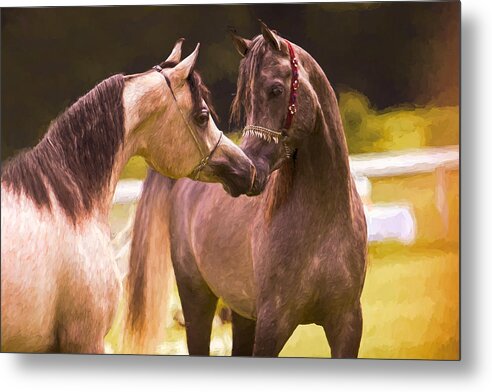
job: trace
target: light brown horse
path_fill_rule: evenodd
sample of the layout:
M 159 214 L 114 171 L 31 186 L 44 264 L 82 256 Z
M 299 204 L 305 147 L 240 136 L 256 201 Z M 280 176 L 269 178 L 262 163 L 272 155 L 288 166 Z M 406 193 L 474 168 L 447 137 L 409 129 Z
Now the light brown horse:
M 254 178 L 255 168 L 245 154 L 219 131 L 209 113 L 209 93 L 194 69 L 199 47 L 189 56 L 180 62 L 182 40 L 178 40 L 167 61 L 145 73 L 127 76 L 117 75 L 103 81 L 69 108 L 51 124 L 45 136 L 37 146 L 18 155 L 3 165 L 1 183 L 1 350 L 12 352 L 61 352 L 102 353 L 104 349 L 103 339 L 111 325 L 119 301 L 121 284 L 110 244 L 109 212 L 115 187 L 124 165 L 132 155 L 141 155 L 156 172 L 173 178 L 190 177 L 204 181 L 221 182 L 232 195 L 250 192 Z M 156 269 L 156 276 L 165 276 L 166 270 Z
M 350 172 L 346 141 L 335 94 L 323 71 L 308 52 L 284 39 L 263 24 L 261 34 L 250 41 L 233 34 L 236 47 L 242 57 L 233 114 L 239 118 L 243 112 L 246 125 L 241 147 L 254 162 L 260 184 L 278 167 L 269 180 L 265 192 L 258 197 L 233 199 L 216 186 L 182 180 L 175 182 L 151 171 L 145 183 L 142 198 L 137 210 L 131 255 L 129 280 L 137 299 L 146 296 L 139 271 L 155 268 L 158 261 L 155 249 L 147 246 L 148 227 L 152 221 L 166 222 L 162 242 L 169 245 L 185 320 L 189 354 L 208 355 L 212 322 L 218 297 L 232 309 L 233 337 L 232 355 L 277 356 L 298 324 L 315 323 L 324 327 L 333 357 L 357 357 L 362 331 L 362 315 L 360 299 L 366 272 L 366 224 L 362 204 Z M 137 326 L 152 318 L 133 297 L 129 320 Z

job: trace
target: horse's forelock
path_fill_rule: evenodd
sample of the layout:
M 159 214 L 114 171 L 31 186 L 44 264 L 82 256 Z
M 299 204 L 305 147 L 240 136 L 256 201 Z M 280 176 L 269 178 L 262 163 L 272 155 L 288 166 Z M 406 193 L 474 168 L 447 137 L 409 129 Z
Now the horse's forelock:
M 249 108 L 253 92 L 255 78 L 260 70 L 261 62 L 269 45 L 260 34 L 252 40 L 252 43 L 245 57 L 241 60 L 237 84 L 236 94 L 231 107 L 230 118 L 230 123 L 240 127 L 244 125 L 245 117 L 245 113 Z
M 212 102 L 211 95 L 209 90 L 203 81 L 201 76 L 198 71 L 192 70 L 187 79 L 187 82 L 189 86 L 193 104 L 193 109 L 196 113 L 201 109 L 202 105 L 202 99 L 208 107 L 214 118 L 218 120 L 218 117 Z M 166 61 L 159 64 L 163 69 L 170 68 L 174 68 L 178 63 L 173 61 Z
M 188 78 L 188 82 L 193 102 L 194 111 L 197 112 L 201 109 L 202 105 L 202 99 L 206 104 L 210 112 L 215 119 L 218 120 L 218 116 L 212 103 L 211 95 L 210 91 L 202 80 L 201 75 L 197 71 L 193 71 Z

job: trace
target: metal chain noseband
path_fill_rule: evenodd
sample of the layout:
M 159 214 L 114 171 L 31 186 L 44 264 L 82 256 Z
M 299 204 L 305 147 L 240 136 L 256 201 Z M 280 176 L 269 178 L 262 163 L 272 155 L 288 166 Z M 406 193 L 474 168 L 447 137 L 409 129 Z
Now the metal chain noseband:
M 207 155 L 203 150 L 201 144 L 195 130 L 191 127 L 179 105 L 176 97 L 172 88 L 169 80 L 166 76 L 162 74 L 163 68 L 158 65 L 154 65 L 153 69 L 163 76 L 170 91 L 176 106 L 179 112 L 199 151 L 203 158 L 202 158 L 198 164 L 192 171 L 188 177 L 197 180 L 200 173 L 207 164 L 217 149 L 222 139 L 223 132 L 221 131 L 218 139 L 214 146 Z
M 282 141 L 285 157 L 290 158 L 293 152 L 292 148 L 286 143 L 286 131 L 291 127 L 293 119 L 297 111 L 297 91 L 299 87 L 299 82 L 298 63 L 293 46 L 288 40 L 285 40 L 288 46 L 291 68 L 291 80 L 289 100 L 286 117 L 283 128 L 280 130 L 274 130 L 264 127 L 256 125 L 247 125 L 242 129 L 243 136 L 251 135 L 262 139 L 268 142 L 273 142 L 277 144 Z
M 268 128 L 263 127 L 254 125 L 249 125 L 244 128 L 243 131 L 244 134 L 258 137 L 263 139 L 268 142 L 272 142 L 273 141 L 276 145 L 280 141 L 283 135 L 281 131 L 275 131 Z
M 285 133 L 281 131 L 277 131 L 267 128 L 255 125 L 249 125 L 244 128 L 242 132 L 244 137 L 245 136 L 251 135 L 262 139 L 268 142 L 273 142 L 277 145 L 281 140 L 284 150 L 284 154 L 285 158 L 290 158 L 293 152 L 292 148 L 285 142 Z

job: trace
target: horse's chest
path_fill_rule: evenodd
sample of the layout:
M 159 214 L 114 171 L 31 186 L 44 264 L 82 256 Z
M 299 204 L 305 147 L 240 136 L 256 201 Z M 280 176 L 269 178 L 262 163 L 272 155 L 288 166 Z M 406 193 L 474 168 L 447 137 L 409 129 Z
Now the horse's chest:
M 6 192 L 2 192 L 2 220 L 1 228 L 2 250 L 1 254 L 2 266 L 2 280 L 1 285 L 2 293 L 2 348 L 6 350 L 21 351 L 47 351 L 53 344 L 54 336 L 52 332 L 55 322 L 56 300 L 58 289 L 60 259 L 64 256 L 64 248 L 61 244 L 66 242 L 66 232 L 59 231 L 48 213 L 39 210 L 28 200 L 22 197 L 16 197 Z
M 105 309 L 114 308 L 119 294 L 119 277 L 115 269 L 108 234 L 95 222 L 91 222 L 86 225 L 86 229 L 75 228 L 56 210 L 52 213 L 37 210 L 31 203 L 22 199 L 7 205 L 2 199 L 2 348 L 17 351 L 46 351 L 52 349 L 56 342 L 56 330 L 63 308 L 69 311 L 95 302 L 87 300 L 90 293 L 101 305 Z M 109 319 L 107 313 L 100 316 Z

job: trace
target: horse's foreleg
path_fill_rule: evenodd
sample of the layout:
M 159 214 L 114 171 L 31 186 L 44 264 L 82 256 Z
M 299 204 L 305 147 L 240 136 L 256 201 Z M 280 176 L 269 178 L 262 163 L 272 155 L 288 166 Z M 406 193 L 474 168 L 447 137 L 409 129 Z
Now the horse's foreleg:
M 188 276 L 185 280 L 181 275 L 179 269 L 176 269 L 176 275 L 178 290 L 181 301 L 185 323 L 187 342 L 189 355 L 209 355 L 212 324 L 218 299 L 211 291 L 202 279 L 198 277 L 190 281 Z
M 180 290 L 180 297 L 181 297 L 186 328 L 188 350 L 190 355 L 200 355 L 205 356 L 209 355 L 212 324 L 218 299 L 210 292 L 192 293 L 182 294 L 182 290 Z
M 106 286 L 102 290 L 94 278 L 93 285 L 81 284 L 73 289 L 65 290 L 58 305 L 56 335 L 56 348 L 58 352 L 72 353 L 104 354 L 104 338 L 109 330 L 115 315 L 120 293 L 118 280 L 109 275 L 105 282 Z
M 332 358 L 357 358 L 362 334 L 362 313 L 360 303 L 359 301 L 354 307 L 342 310 L 329 314 L 323 325 L 331 350 Z
M 256 322 L 253 320 L 245 318 L 234 312 L 232 312 L 232 333 L 233 337 L 232 356 L 252 356 L 255 338 L 255 334 Z
M 253 353 L 254 356 L 269 357 L 276 357 L 280 352 L 287 341 L 293 332 L 297 325 L 297 322 L 290 316 L 289 312 L 282 312 L 282 309 L 276 309 L 272 307 L 265 306 L 259 309 L 256 324 L 255 341 Z

